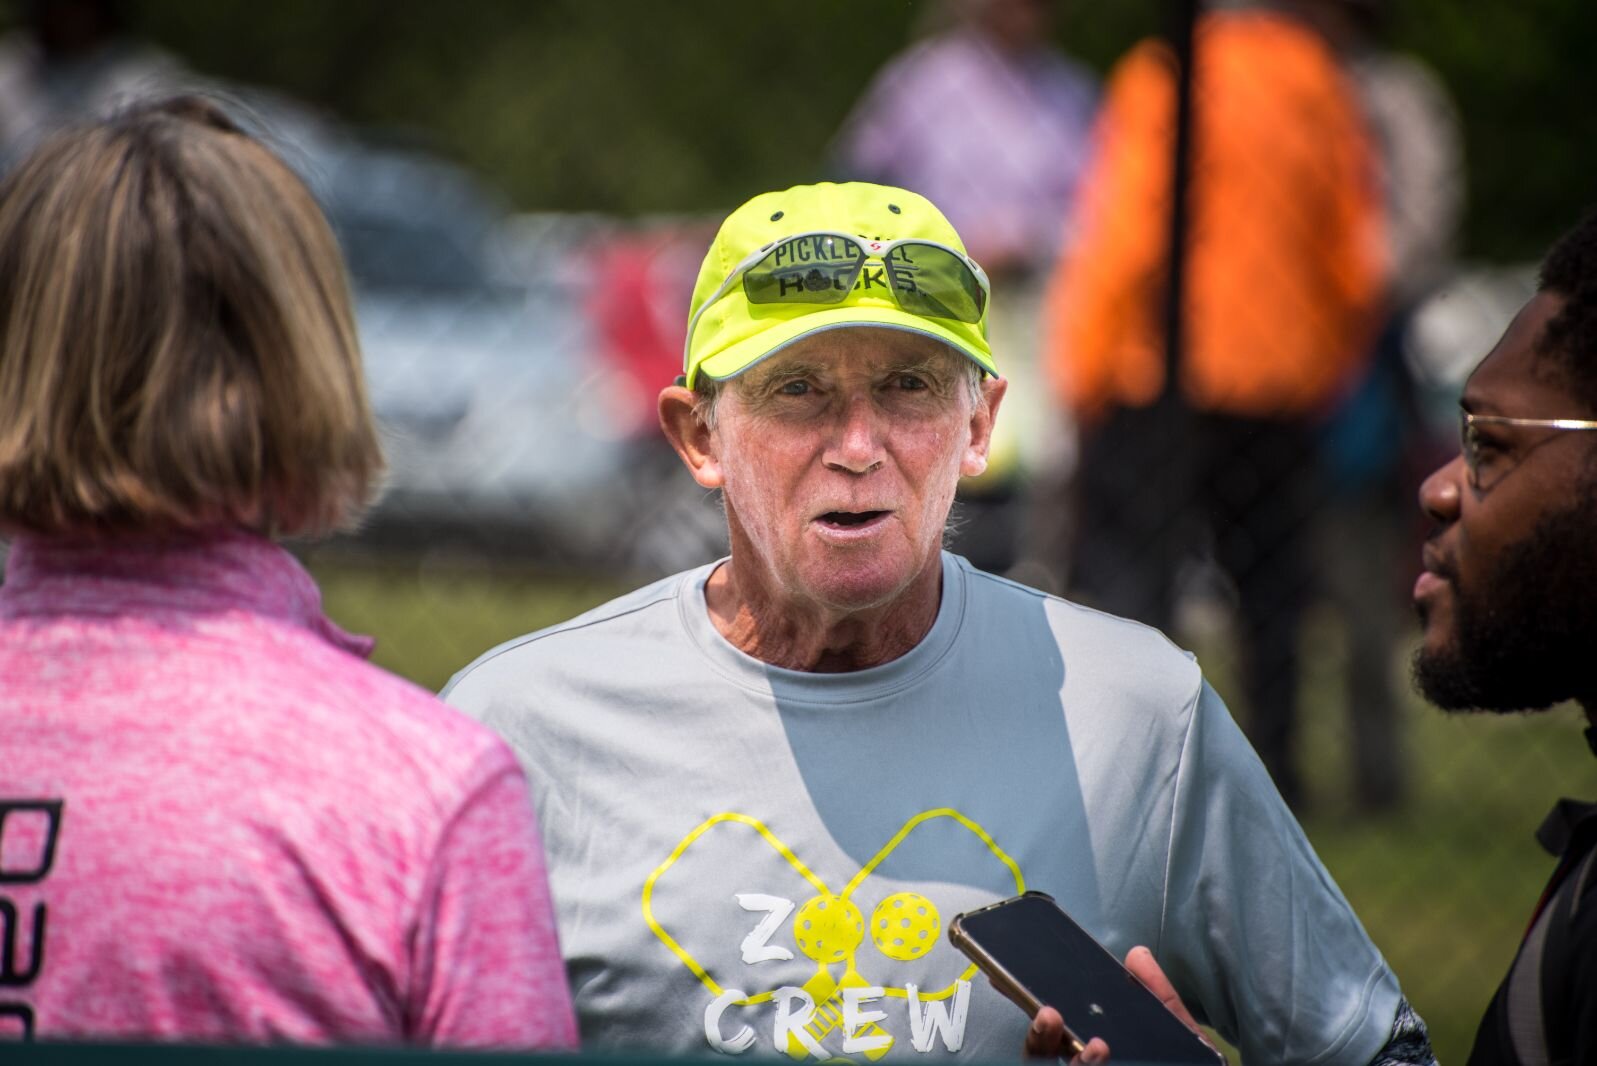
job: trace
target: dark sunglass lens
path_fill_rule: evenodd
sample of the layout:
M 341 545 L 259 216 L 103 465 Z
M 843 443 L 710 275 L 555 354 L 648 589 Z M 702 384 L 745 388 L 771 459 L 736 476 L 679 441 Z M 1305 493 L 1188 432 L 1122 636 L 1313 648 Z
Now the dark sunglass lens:
M 845 238 L 828 235 L 807 235 L 784 240 L 744 274 L 743 287 L 749 301 L 758 305 L 789 302 L 810 303 L 840 303 L 852 288 L 864 256 L 859 244 Z
M 973 271 L 960 257 L 945 249 L 930 244 L 908 243 L 894 248 L 887 258 L 887 267 L 896 298 L 904 309 L 921 315 L 974 323 L 981 319 L 986 303 L 986 293 Z

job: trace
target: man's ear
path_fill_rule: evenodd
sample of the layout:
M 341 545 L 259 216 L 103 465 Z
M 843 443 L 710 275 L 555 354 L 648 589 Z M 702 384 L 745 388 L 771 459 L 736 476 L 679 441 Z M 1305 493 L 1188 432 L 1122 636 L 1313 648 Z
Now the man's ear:
M 698 395 L 683 386 L 671 385 L 662 390 L 658 399 L 658 413 L 662 431 L 699 485 L 710 490 L 722 487 L 724 480 L 714 449 L 714 435 L 697 411 Z
M 981 385 L 982 398 L 972 413 L 970 423 L 970 439 L 961 462 L 961 476 L 972 477 L 978 476 L 986 471 L 993 429 L 999 407 L 1007 389 L 1008 380 L 999 378 L 984 378 Z

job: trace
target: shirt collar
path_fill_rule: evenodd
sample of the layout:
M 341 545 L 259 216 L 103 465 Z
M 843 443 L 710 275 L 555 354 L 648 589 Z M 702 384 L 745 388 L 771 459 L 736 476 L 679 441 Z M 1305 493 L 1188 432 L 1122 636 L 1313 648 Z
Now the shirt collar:
M 91 539 L 21 535 L 11 544 L 0 594 L 0 617 L 59 615 L 189 614 L 241 610 L 286 621 L 311 630 L 341 649 L 362 657 L 369 656 L 375 641 L 344 631 L 324 615 L 316 582 L 290 553 L 261 536 L 238 529 L 161 536 L 136 535 Z
M 1597 805 L 1568 798 L 1559 800 L 1536 832 L 1537 841 L 1552 855 L 1560 856 L 1566 853 L 1579 835 L 1597 831 Z

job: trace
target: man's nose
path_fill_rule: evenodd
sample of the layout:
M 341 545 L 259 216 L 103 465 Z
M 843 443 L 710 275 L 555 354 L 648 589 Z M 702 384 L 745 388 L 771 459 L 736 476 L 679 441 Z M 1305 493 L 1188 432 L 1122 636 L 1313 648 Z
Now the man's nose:
M 1418 496 L 1419 507 L 1428 517 L 1440 523 L 1450 523 L 1457 518 L 1465 470 L 1464 460 L 1461 454 L 1432 472 L 1421 484 Z
M 828 467 L 856 474 L 866 473 L 880 465 L 884 457 L 882 438 L 881 414 L 868 395 L 848 398 L 836 416 L 836 423 L 822 458 Z

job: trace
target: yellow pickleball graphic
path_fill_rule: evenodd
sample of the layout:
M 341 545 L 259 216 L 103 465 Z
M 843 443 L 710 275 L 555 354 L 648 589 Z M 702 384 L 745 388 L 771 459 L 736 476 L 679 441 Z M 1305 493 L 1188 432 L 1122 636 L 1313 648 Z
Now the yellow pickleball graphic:
M 811 898 L 800 907 L 793 921 L 795 941 L 802 952 L 811 959 L 824 965 L 842 962 L 853 954 L 864 940 L 864 919 L 859 907 L 851 901 L 831 894 L 822 894 Z
M 941 925 L 939 911 L 930 899 L 915 892 L 899 892 L 884 898 L 874 910 L 870 922 L 870 934 L 877 948 L 886 956 L 897 961 L 908 961 L 922 957 L 936 946 Z
M 828 1021 L 843 988 L 870 985 L 856 970 L 854 955 L 863 942 L 866 924 L 852 896 L 888 857 L 922 825 L 947 819 L 963 827 L 982 842 L 1013 878 L 1013 894 L 1025 892 L 1026 882 L 1018 865 L 980 825 L 953 808 L 926 809 L 908 819 L 840 890 L 835 891 L 761 820 L 738 812 L 724 812 L 711 816 L 691 830 L 645 880 L 640 900 L 644 919 L 656 936 L 716 998 L 727 990 L 660 921 L 653 908 L 656 887 L 703 835 L 720 826 L 734 824 L 749 828 L 819 894 L 807 901 L 793 919 L 793 931 L 798 948 L 819 966 L 817 973 L 803 986 L 816 1005 L 816 1020 L 806 1029 L 823 1026 L 834 1029 L 842 1017 Z M 912 961 L 928 956 L 937 942 L 942 921 L 936 907 L 922 894 L 906 892 L 887 897 L 882 906 L 903 902 L 898 915 L 874 915 L 873 943 L 893 961 Z M 961 984 L 972 979 L 978 968 L 971 962 L 956 978 L 941 988 L 920 990 L 919 1000 L 951 1000 Z M 735 1001 L 740 1008 L 772 1003 L 778 989 L 765 989 Z M 884 996 L 907 1000 L 908 988 L 883 986 Z M 842 978 L 832 978 L 829 966 L 847 964 Z M 882 918 L 898 921 L 897 932 L 880 928 Z M 865 1054 L 874 1060 L 886 1051 L 882 1048 Z M 869 1035 L 880 1028 L 873 1025 L 859 1030 Z

